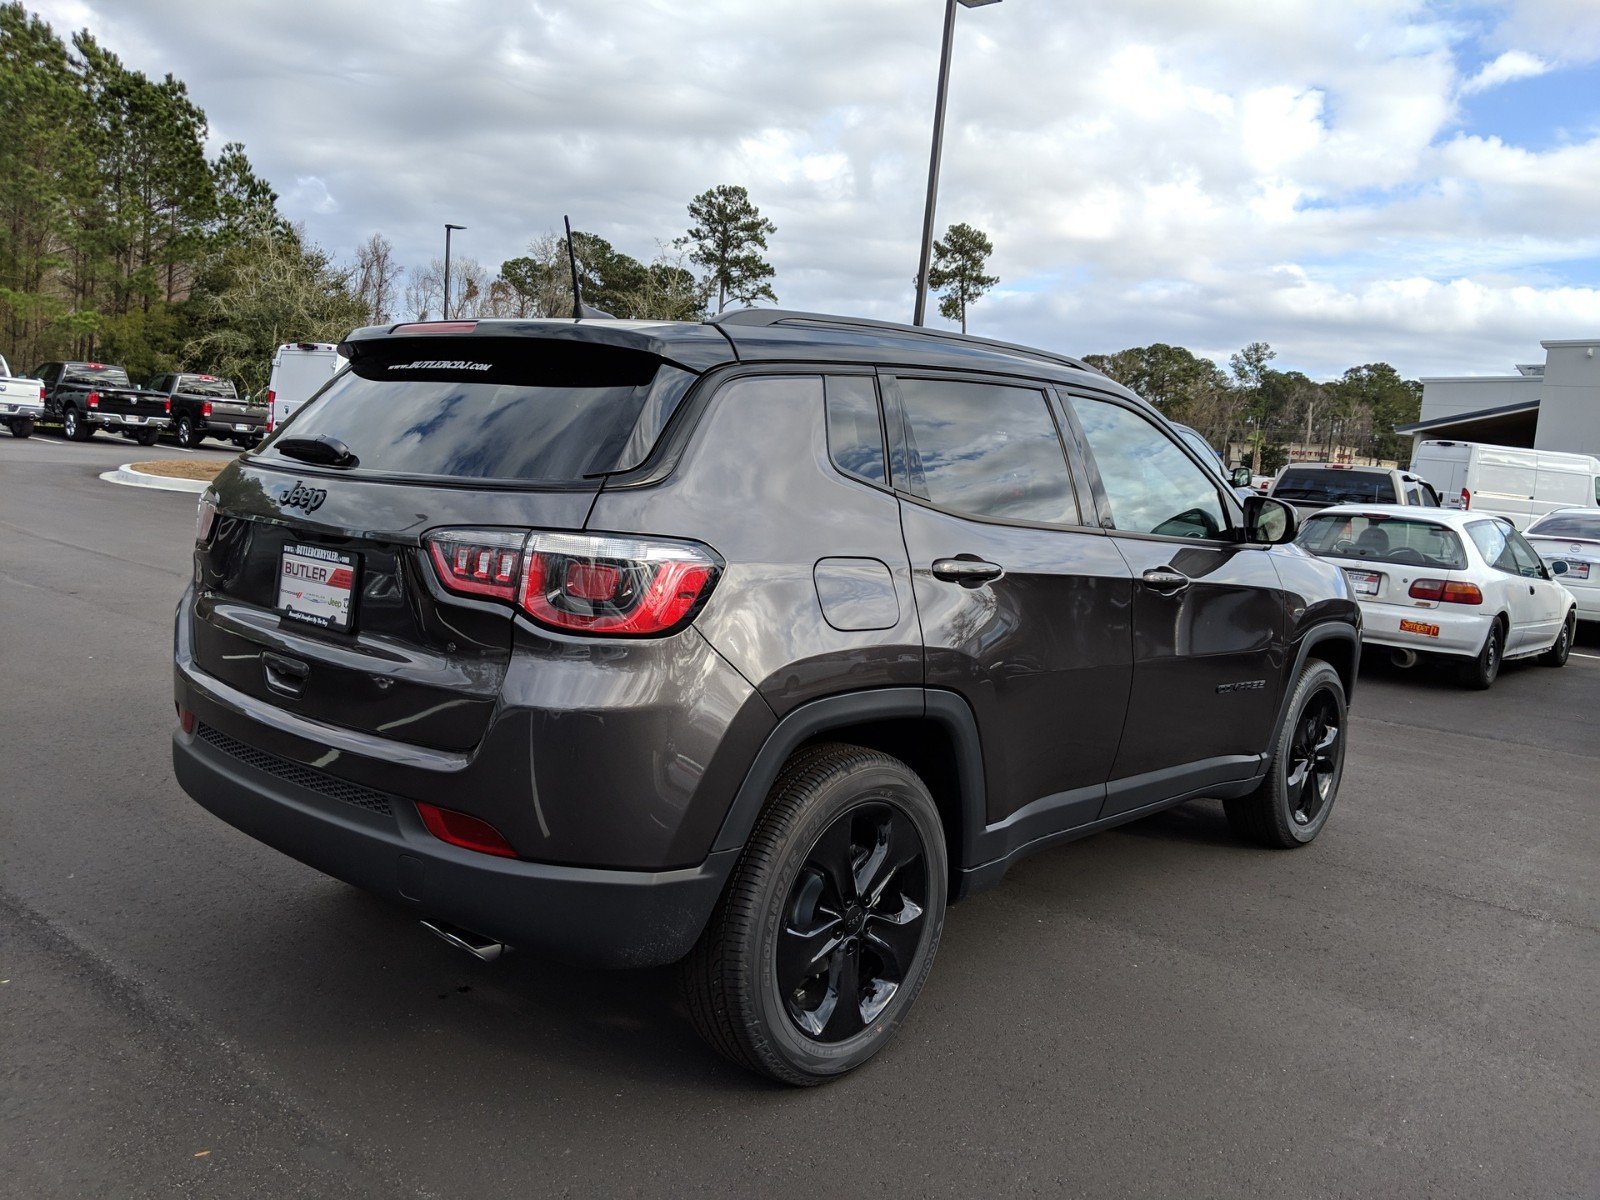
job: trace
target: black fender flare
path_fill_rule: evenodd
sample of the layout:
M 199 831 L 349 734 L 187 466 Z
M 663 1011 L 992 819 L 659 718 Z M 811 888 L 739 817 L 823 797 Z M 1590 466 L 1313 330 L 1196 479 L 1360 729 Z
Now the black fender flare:
M 1314 627 L 1305 634 L 1299 642 L 1293 667 L 1286 677 L 1286 684 L 1272 732 L 1272 737 L 1264 751 L 1263 764 L 1270 762 L 1288 716 L 1288 707 L 1293 695 L 1295 685 L 1313 648 L 1326 642 L 1339 641 L 1348 642 L 1351 659 L 1351 676 L 1345 687 L 1347 705 L 1352 700 L 1360 663 L 1361 639 L 1357 626 L 1331 622 Z
M 950 735 L 955 751 L 960 812 L 953 814 L 953 826 L 964 844 L 950 847 L 953 867 L 970 865 L 960 860 L 970 847 L 970 830 L 983 827 L 986 801 L 981 744 L 975 717 L 965 700 L 955 693 L 919 687 L 891 687 L 829 696 L 805 703 L 784 716 L 767 736 L 732 803 L 712 847 L 714 852 L 744 847 L 782 767 L 802 743 L 830 730 L 873 721 L 910 718 L 931 720 L 943 726 Z

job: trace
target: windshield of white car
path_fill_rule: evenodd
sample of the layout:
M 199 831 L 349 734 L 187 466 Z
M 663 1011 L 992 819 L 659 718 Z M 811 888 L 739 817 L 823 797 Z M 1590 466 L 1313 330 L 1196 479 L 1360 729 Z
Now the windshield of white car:
M 1600 541 L 1600 512 L 1594 513 L 1574 513 L 1552 514 L 1537 521 L 1527 529 L 1527 536 L 1596 541 Z
M 1280 499 L 1318 502 L 1326 504 L 1359 503 L 1392 503 L 1397 501 L 1392 479 L 1388 472 L 1366 472 L 1325 468 L 1290 467 L 1280 478 L 1271 493 Z
M 1459 536 L 1448 527 L 1428 521 L 1374 514 L 1317 514 L 1306 520 L 1295 542 L 1317 556 L 1425 567 L 1440 570 L 1461 570 L 1469 565 Z

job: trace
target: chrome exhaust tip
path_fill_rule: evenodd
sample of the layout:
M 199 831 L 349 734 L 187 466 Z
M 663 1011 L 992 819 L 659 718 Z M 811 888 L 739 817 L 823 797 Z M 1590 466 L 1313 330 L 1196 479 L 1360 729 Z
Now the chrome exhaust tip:
M 1416 651 L 1408 649 L 1398 649 L 1391 652 L 1391 661 L 1396 668 L 1403 669 L 1409 669 L 1415 666 L 1420 658 Z
M 447 943 L 464 951 L 484 962 L 495 962 L 508 948 L 505 944 L 441 921 L 421 920 L 421 926 Z

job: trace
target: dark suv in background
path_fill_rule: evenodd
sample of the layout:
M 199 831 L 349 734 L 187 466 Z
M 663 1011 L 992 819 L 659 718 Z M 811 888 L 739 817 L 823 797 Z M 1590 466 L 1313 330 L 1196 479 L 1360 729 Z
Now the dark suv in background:
M 488 958 L 505 943 L 598 965 L 682 964 L 690 1013 L 710 1043 L 745 1066 L 798 1085 L 839 1076 L 875 1053 L 905 1017 L 932 965 L 947 903 L 995 884 L 1022 855 L 1201 796 L 1221 798 L 1236 830 L 1265 846 L 1305 845 L 1327 822 L 1343 768 L 1346 703 L 1356 674 L 1360 618 L 1339 571 L 1292 546 L 1293 511 L 1266 496 L 1240 501 L 1146 403 L 1074 359 L 984 340 L 835 317 L 762 310 L 703 324 L 536 321 L 437 322 L 358 330 L 340 348 L 350 365 L 201 500 L 194 578 L 177 611 L 175 770 L 186 791 L 225 821 L 321 870 L 409 906 L 447 938 Z

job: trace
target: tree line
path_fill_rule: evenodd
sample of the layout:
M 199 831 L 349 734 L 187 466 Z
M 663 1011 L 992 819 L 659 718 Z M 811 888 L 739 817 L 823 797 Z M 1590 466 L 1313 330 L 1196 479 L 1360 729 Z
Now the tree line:
M 1277 371 L 1269 365 L 1277 354 L 1267 343 L 1255 342 L 1231 355 L 1226 369 L 1181 347 L 1158 343 L 1105 355 L 1086 355 L 1085 361 L 1158 406 L 1169 419 L 1193 426 L 1228 457 L 1232 446 L 1257 473 L 1272 473 L 1289 460 L 1291 446 L 1299 447 L 1301 458 L 1330 459 L 1341 453 L 1387 461 L 1405 461 L 1410 455 L 1410 438 L 1393 433 L 1394 425 L 1416 420 L 1420 412 L 1422 384 L 1401 377 L 1394 367 L 1382 362 L 1350 367 L 1335 381 L 1315 381 L 1298 371 Z

